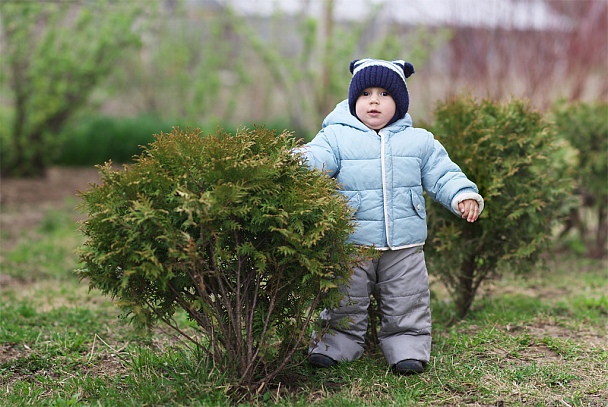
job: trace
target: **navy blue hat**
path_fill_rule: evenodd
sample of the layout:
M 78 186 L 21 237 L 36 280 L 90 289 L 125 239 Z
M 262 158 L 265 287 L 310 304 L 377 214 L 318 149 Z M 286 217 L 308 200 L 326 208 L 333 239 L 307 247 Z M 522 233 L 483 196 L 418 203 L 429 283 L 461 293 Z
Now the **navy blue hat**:
M 396 106 L 395 116 L 387 123 L 390 124 L 404 117 L 408 110 L 409 106 L 409 96 L 406 83 L 406 78 L 409 78 L 414 72 L 414 68 L 412 64 L 401 60 L 387 61 L 367 58 L 365 59 L 355 60 L 350 63 L 350 71 L 353 75 L 349 87 L 348 103 L 351 114 L 356 117 L 356 111 L 355 107 L 357 99 L 366 88 L 373 87 L 379 87 L 387 90 L 395 102 Z

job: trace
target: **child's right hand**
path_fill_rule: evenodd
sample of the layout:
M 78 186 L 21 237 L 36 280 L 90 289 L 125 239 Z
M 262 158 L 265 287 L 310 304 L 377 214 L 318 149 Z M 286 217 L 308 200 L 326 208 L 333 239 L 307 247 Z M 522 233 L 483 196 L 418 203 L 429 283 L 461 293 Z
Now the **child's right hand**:
M 467 219 L 468 222 L 474 222 L 478 219 L 479 215 L 479 205 L 477 201 L 473 199 L 468 199 L 461 201 L 458 205 L 460 211 L 463 219 Z

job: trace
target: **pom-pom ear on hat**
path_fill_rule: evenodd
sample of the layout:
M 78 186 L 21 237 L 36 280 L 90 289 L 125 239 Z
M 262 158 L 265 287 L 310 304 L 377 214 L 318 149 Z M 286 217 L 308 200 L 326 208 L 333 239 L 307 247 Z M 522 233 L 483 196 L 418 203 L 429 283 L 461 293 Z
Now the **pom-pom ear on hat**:
M 399 66 L 403 70 L 405 78 L 409 78 L 415 71 L 413 66 L 411 63 L 401 60 L 393 60 L 395 61 L 390 61 L 394 64 Z
M 403 60 L 388 61 L 366 58 L 364 59 L 354 60 L 350 63 L 349 70 L 353 75 L 349 87 L 349 95 L 348 99 L 350 112 L 356 117 L 355 105 L 358 98 L 365 89 L 371 87 L 379 87 L 387 90 L 395 102 L 396 106 L 396 112 L 394 117 L 389 121 L 388 125 L 404 117 L 408 110 L 409 106 L 409 95 L 407 90 L 406 79 L 410 77 L 415 71 L 412 64 Z

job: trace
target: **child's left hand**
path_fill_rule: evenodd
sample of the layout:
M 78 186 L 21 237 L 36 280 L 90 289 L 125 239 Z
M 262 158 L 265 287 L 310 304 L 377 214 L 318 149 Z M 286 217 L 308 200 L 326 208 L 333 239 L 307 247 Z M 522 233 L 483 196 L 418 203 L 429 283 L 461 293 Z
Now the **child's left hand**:
M 466 199 L 459 203 L 458 206 L 464 220 L 466 218 L 468 222 L 475 222 L 479 215 L 479 205 L 476 200 L 472 199 Z

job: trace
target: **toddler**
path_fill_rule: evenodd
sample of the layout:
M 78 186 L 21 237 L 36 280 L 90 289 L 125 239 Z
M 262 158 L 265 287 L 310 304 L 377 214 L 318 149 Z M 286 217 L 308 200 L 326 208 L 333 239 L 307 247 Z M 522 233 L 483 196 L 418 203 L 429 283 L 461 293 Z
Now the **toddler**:
M 322 128 L 313 140 L 299 150 L 310 167 L 320 169 L 338 181 L 344 194 L 355 211 L 356 229 L 350 239 L 357 244 L 373 246 L 382 252 L 381 257 L 366 262 L 355 268 L 348 284 L 340 288 L 345 295 L 338 309 L 324 310 L 320 316 L 330 331 L 324 334 L 314 333 L 308 361 L 316 367 L 330 367 L 339 362 L 355 360 L 362 355 L 371 293 L 376 292 L 382 313 L 379 342 L 384 355 L 394 372 L 400 374 L 422 373 L 430 358 L 431 340 L 430 296 L 423 247 L 427 234 L 425 203 L 422 190 L 456 215 L 470 222 L 476 221 L 483 208 L 483 201 L 476 186 L 449 157 L 443 146 L 426 130 L 413 127 L 408 110 L 410 100 L 405 79 L 414 73 L 413 65 L 402 60 L 392 61 L 362 59 L 351 62 L 350 70 L 353 75 L 349 86 L 348 99 L 338 104 L 323 122 Z

